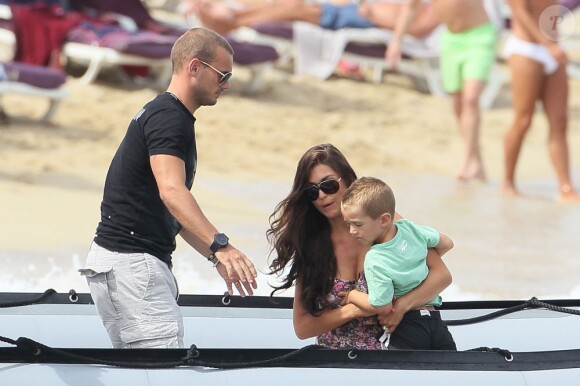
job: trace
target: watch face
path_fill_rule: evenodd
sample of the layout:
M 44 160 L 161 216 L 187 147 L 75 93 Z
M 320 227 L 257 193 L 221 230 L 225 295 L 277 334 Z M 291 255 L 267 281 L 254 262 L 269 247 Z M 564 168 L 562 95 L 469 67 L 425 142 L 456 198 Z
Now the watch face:
M 213 243 L 209 246 L 210 251 L 214 253 L 219 249 L 227 246 L 229 242 L 229 238 L 224 234 L 222 233 L 218 233 L 214 235 L 214 239 Z
M 228 237 L 224 234 L 223 233 L 219 233 L 215 235 L 215 241 L 219 246 L 223 246 L 222 247 L 227 245 L 229 241 Z

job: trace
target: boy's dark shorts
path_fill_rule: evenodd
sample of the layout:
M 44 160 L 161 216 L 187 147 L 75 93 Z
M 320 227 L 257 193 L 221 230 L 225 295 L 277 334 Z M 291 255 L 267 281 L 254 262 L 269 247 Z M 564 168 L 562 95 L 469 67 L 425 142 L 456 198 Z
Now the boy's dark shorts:
M 412 310 L 406 313 L 390 339 L 389 349 L 439 350 L 458 350 L 445 322 L 441 318 L 439 311 L 416 310 Z

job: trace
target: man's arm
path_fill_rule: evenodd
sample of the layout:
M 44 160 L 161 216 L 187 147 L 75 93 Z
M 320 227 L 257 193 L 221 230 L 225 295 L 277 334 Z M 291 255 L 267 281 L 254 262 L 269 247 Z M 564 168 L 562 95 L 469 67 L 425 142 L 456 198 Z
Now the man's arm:
M 210 253 L 209 246 L 213 241 L 213 237 L 218 231 L 205 216 L 194 197 L 185 185 L 185 163 L 179 158 L 174 156 L 161 154 L 150 156 L 150 164 L 158 186 L 160 197 L 170 212 L 183 228 L 181 234 L 187 242 L 191 245 L 202 255 L 208 257 Z M 217 269 L 228 285 L 228 292 L 233 295 L 232 286 L 232 281 L 242 296 L 246 295 L 241 284 L 249 294 L 253 294 L 252 288 L 258 288 L 255 279 L 257 273 L 253 264 L 246 256 L 231 245 L 221 248 L 215 254 L 220 263 L 224 265 L 225 271 Z
M 402 53 L 401 46 L 403 37 L 408 31 L 412 22 L 414 21 L 421 5 L 421 0 L 407 0 L 402 6 L 393 34 L 392 39 L 387 44 L 387 49 L 385 53 L 385 58 L 391 69 L 396 70 L 402 57 Z

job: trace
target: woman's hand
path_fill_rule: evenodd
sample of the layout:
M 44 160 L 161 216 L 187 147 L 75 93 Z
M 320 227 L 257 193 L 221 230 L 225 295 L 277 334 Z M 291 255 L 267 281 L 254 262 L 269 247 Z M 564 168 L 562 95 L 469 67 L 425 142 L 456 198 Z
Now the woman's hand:
M 554 42 L 548 45 L 548 49 L 550 53 L 556 60 L 560 65 L 567 65 L 568 63 L 568 57 L 566 53 L 558 44 Z

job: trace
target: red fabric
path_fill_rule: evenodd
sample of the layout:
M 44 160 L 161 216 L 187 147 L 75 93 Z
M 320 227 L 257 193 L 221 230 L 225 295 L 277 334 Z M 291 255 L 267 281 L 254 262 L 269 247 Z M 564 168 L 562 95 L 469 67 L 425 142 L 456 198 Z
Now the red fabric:
M 80 22 L 81 16 L 76 13 L 65 13 L 58 7 L 42 5 L 20 5 L 12 4 L 11 8 L 16 38 L 16 47 L 14 60 L 21 62 L 45 66 L 49 66 L 58 67 L 61 48 L 65 40 L 67 33 Z

